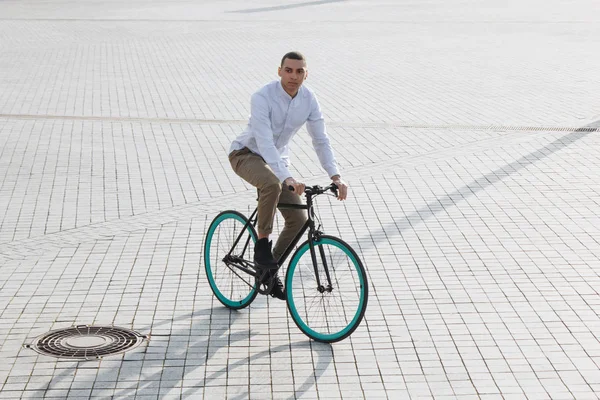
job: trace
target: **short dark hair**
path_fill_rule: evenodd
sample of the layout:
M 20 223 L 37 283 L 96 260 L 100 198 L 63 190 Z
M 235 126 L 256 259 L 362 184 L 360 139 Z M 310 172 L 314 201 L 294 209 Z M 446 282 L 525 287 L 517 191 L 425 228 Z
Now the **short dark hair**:
M 295 51 L 291 51 L 293 52 L 289 52 L 284 55 L 281 61 L 281 66 L 283 66 L 284 62 L 286 59 L 290 59 L 297 60 L 306 61 L 306 60 L 303 54 L 299 52 Z

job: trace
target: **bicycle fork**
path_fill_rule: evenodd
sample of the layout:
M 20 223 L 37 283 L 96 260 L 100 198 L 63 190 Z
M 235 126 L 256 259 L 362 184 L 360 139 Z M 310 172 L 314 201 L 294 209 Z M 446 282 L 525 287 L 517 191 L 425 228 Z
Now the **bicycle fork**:
M 332 292 L 333 288 L 326 257 L 325 252 L 322 246 L 318 246 L 320 255 L 327 280 L 326 287 L 321 282 L 321 278 L 319 272 L 318 262 L 316 254 L 315 247 L 313 240 L 309 240 L 309 247 L 315 275 L 317 283 L 317 290 L 321 293 L 328 292 L 328 293 Z

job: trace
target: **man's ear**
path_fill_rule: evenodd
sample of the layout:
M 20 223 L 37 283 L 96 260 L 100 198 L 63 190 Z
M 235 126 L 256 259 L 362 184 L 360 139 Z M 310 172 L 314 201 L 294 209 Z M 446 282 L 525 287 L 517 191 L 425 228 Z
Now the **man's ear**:
M 306 70 L 305 79 L 304 77 L 305 81 L 308 77 L 308 70 Z
M 278 76 L 282 77 L 281 76 L 281 67 L 278 67 Z

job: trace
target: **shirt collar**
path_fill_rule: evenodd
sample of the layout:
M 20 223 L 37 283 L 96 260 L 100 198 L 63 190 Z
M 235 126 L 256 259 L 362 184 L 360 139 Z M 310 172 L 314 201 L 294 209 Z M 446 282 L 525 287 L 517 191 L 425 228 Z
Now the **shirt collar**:
M 293 99 L 284 89 L 282 85 L 280 80 L 279 80 L 276 85 L 278 89 L 277 90 L 278 93 L 281 98 L 286 100 L 289 101 L 293 100 Z M 300 86 L 299 90 L 295 98 L 297 98 L 300 96 L 302 96 L 303 86 Z

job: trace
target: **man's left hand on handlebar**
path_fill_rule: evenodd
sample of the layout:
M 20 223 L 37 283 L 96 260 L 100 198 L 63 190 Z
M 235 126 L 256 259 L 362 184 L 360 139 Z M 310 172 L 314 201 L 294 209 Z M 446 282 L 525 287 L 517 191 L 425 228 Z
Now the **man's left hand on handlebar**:
M 335 175 L 331 177 L 332 181 L 338 188 L 338 194 L 337 199 L 340 200 L 344 200 L 347 198 L 348 190 L 348 185 L 343 181 L 342 181 L 340 176 L 339 175 Z

